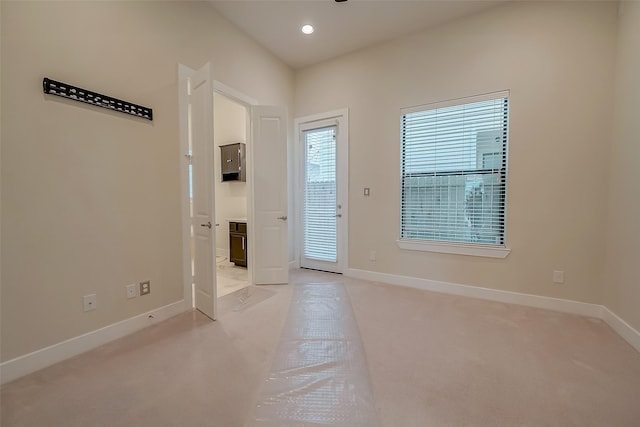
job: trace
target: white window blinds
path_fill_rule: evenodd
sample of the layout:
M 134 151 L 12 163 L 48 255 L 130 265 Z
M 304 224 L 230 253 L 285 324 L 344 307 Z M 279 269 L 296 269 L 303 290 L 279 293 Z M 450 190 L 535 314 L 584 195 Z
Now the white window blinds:
M 305 166 L 304 211 L 304 256 L 309 259 L 337 262 L 336 189 L 336 126 L 323 127 L 304 131 Z
M 489 95 L 401 110 L 401 239 L 414 239 L 505 246 L 505 224 L 509 96 L 508 91 Z

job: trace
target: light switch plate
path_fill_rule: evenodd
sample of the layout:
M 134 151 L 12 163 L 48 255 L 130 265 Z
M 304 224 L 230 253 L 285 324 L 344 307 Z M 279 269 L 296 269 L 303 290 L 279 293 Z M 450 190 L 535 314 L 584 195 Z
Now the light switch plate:
M 553 274 L 553 282 L 557 284 L 561 284 L 564 283 L 564 271 L 554 271 Z
M 134 283 L 126 286 L 127 298 L 129 299 L 137 297 L 137 285 Z

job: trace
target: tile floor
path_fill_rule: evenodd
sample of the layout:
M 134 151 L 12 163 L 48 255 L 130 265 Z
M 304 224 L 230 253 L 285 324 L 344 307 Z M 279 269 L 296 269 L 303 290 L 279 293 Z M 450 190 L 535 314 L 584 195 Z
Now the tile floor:
M 248 277 L 248 271 L 246 267 L 238 266 L 231 262 L 226 258 L 218 258 L 216 262 L 217 272 L 217 285 L 218 297 L 224 296 L 243 288 L 249 286 Z

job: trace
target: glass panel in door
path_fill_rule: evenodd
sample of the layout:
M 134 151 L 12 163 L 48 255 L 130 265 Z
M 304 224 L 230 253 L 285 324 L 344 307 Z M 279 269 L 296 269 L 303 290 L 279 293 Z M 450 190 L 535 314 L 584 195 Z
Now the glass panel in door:
M 307 130 L 303 132 L 304 149 L 305 153 L 304 162 L 304 204 L 303 227 L 303 254 L 301 263 L 303 267 L 314 268 L 330 271 L 334 270 L 338 259 L 337 248 L 337 221 L 336 148 L 336 125 L 322 128 Z

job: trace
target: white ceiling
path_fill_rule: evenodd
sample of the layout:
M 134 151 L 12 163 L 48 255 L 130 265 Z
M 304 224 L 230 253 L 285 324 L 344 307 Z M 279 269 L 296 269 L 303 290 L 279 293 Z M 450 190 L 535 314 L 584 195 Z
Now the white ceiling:
M 506 0 L 350 0 L 340 3 L 330 0 L 209 0 L 220 13 L 293 68 L 300 68 L 368 46 L 409 34 L 437 24 L 491 7 Z M 311 35 L 304 35 L 300 30 L 303 24 L 312 24 L 316 31 Z

